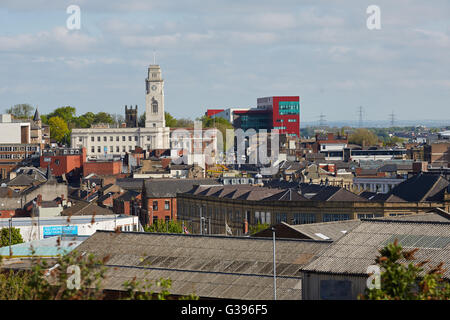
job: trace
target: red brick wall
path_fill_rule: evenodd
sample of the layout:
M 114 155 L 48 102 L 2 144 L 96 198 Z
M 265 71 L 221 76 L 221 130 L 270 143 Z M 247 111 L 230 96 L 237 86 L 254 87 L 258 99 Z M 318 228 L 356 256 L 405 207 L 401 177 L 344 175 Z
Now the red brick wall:
M 99 175 L 113 175 L 121 173 L 121 161 L 106 161 L 104 162 L 85 162 L 83 166 L 83 176 L 87 176 L 91 173 L 95 173 Z
M 170 220 L 177 220 L 177 211 L 176 198 L 150 198 L 147 200 L 149 219 L 151 225 L 153 222 L 153 218 L 156 217 L 159 219 L 165 220 L 165 217 L 168 216 L 170 217 Z M 153 211 L 153 204 L 154 200 L 158 202 L 158 210 Z M 170 206 L 169 210 L 165 210 L 165 201 L 169 201 Z

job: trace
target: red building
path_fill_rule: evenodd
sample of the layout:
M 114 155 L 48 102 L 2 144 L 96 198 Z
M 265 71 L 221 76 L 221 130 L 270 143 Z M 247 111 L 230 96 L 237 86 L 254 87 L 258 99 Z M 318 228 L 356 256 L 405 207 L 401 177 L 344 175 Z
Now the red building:
M 284 134 L 291 136 L 300 137 L 300 100 L 299 96 L 274 96 L 272 97 L 257 98 L 257 108 L 243 109 L 231 108 L 226 110 L 226 114 L 230 115 L 229 121 L 230 119 L 235 129 L 236 128 L 240 128 L 244 130 L 252 129 L 259 130 L 263 129 L 268 130 L 278 129 L 280 134 Z M 221 109 L 208 109 L 206 115 L 211 116 L 221 112 L 225 111 Z
M 216 114 L 221 112 L 225 110 L 223 109 L 208 109 L 206 113 L 205 114 L 206 116 L 211 117 Z
M 40 167 L 45 168 L 50 166 L 53 175 L 58 176 L 69 173 L 75 170 L 81 170 L 86 159 L 86 148 L 77 149 L 63 148 L 59 148 L 57 149 L 52 149 L 44 150 L 43 154 L 40 158 Z

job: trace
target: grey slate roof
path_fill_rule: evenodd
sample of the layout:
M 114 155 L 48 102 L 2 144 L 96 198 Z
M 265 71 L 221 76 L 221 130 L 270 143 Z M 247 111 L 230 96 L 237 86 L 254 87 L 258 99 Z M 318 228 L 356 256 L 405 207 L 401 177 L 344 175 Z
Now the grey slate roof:
M 416 222 L 396 220 L 375 220 L 362 220 L 360 224 L 354 228 L 319 254 L 317 258 L 305 266 L 300 269 L 306 272 L 313 272 L 339 274 L 346 274 L 358 276 L 363 276 L 367 275 L 367 267 L 374 264 L 379 249 L 392 242 L 397 238 L 401 241 L 398 243 L 406 249 L 420 248 L 415 255 L 417 262 L 425 260 L 430 260 L 429 264 L 425 265 L 425 271 L 443 262 L 446 269 L 444 277 L 450 279 L 450 223 L 438 222 Z
M 418 174 L 402 182 L 392 189 L 391 194 L 410 202 L 437 201 L 442 201 L 445 188 L 450 185 L 450 184 L 445 178 L 440 175 L 436 174 Z
M 106 265 L 108 269 L 104 283 L 104 289 L 123 290 L 122 284 L 136 276 L 138 280 L 143 278 L 154 280 L 161 278 L 168 278 L 172 279 L 171 295 L 186 295 L 194 293 L 203 298 L 247 299 L 272 299 L 272 271 L 273 248 L 272 239 L 240 237 L 212 236 L 126 232 L 119 233 L 103 231 L 98 231 L 78 247 L 76 251 L 92 253 L 99 258 L 111 255 Z M 301 299 L 301 288 L 298 270 L 329 245 L 329 243 L 309 240 L 280 240 L 276 241 L 277 293 L 279 299 Z
M 221 185 L 218 180 L 212 179 L 150 179 L 145 181 L 145 197 L 150 198 L 161 198 L 176 197 L 176 193 L 182 193 L 187 192 L 192 189 L 196 185 Z M 143 191 L 143 197 L 144 195 L 144 189 Z
M 342 188 L 334 186 L 328 186 L 321 189 L 318 193 L 311 198 L 311 200 L 320 201 L 367 201 L 367 199 L 357 195 L 352 192 Z
M 94 216 L 103 215 L 112 215 L 115 213 L 111 210 L 103 207 L 98 206 L 95 202 L 93 202 L 77 201 L 75 204 L 68 208 L 64 209 L 61 213 L 62 216 L 89 216 L 96 215 Z

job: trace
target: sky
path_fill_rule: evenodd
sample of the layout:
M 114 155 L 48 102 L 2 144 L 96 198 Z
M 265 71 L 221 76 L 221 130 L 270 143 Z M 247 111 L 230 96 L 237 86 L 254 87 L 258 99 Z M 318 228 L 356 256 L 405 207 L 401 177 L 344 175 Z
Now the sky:
M 362 106 L 364 120 L 388 120 L 392 112 L 401 120 L 450 119 L 450 1 L 385 0 L 281 0 L 277 1 L 191 0 L 122 0 L 0 0 L 0 105 L 1 113 L 14 104 L 27 103 L 39 107 L 40 113 L 45 114 L 61 106 L 75 106 L 78 116 L 88 111 L 124 114 L 125 105 L 138 105 L 139 114 L 145 110 L 145 80 L 148 68 L 156 55 L 156 63 L 161 66 L 165 85 L 165 110 L 174 116 L 194 119 L 203 115 L 207 108 L 254 107 L 258 97 L 289 95 L 300 96 L 300 121 L 318 121 L 321 113 L 329 120 L 359 120 L 358 108 Z M 67 7 L 77 4 L 80 8 L 80 30 L 69 30 Z M 370 16 L 366 11 L 371 4 L 380 7 L 380 29 L 368 30 L 367 21 Z

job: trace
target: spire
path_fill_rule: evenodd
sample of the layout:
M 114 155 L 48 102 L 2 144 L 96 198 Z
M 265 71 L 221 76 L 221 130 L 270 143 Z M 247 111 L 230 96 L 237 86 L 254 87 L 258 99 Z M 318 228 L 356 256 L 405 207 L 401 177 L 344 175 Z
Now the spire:
M 38 109 L 37 107 L 34 115 L 33 120 L 34 121 L 39 121 L 41 120 L 40 117 L 38 110 Z

